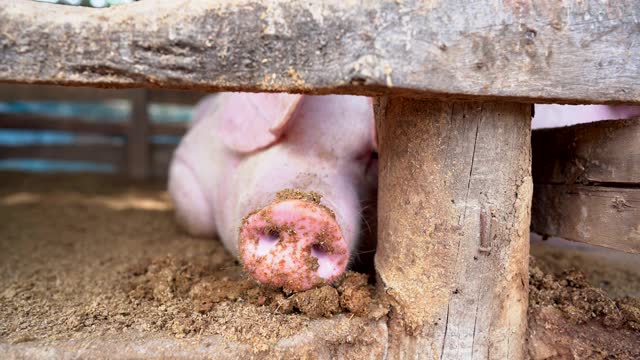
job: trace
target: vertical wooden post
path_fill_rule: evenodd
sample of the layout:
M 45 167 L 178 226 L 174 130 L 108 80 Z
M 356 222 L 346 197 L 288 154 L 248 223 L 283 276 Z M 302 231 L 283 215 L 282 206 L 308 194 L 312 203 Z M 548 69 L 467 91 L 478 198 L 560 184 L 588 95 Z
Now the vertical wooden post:
M 149 177 L 150 173 L 150 126 L 147 107 L 148 103 L 148 91 L 144 89 L 131 90 L 131 96 L 132 106 L 130 124 L 127 139 L 127 148 L 128 172 L 131 177 L 137 179 L 144 179 Z
M 530 105 L 511 103 L 455 103 L 420 101 L 404 98 L 383 98 L 375 105 L 380 149 L 379 216 L 379 240 L 376 261 L 379 290 L 391 305 L 389 358 L 454 359 L 523 359 L 525 355 L 526 314 L 528 302 L 528 241 L 532 187 L 530 164 Z

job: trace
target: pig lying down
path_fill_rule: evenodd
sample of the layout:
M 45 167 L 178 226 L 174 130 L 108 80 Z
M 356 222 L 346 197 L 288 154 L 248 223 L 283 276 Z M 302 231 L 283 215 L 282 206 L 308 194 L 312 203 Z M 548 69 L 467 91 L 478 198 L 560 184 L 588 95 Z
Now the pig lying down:
M 362 205 L 375 190 L 376 166 L 373 156 L 375 149 L 375 130 L 371 99 L 357 96 L 307 96 L 284 94 L 226 93 L 205 98 L 195 110 L 192 126 L 174 154 L 169 176 L 169 191 L 175 204 L 177 219 L 188 232 L 197 236 L 218 236 L 230 252 L 241 259 L 245 269 L 250 275 L 263 284 L 299 291 L 333 282 L 344 273 L 360 239 Z M 579 122 L 640 116 L 640 107 L 616 106 L 580 106 L 536 105 L 535 127 L 564 126 Z
M 224 93 L 204 99 L 195 110 L 192 127 L 175 152 L 169 175 L 169 191 L 174 202 L 178 221 L 190 234 L 201 236 L 219 236 L 227 249 L 241 260 L 246 271 L 262 284 L 300 291 L 334 281 L 344 273 L 359 239 L 361 224 L 361 205 L 375 181 L 374 148 L 374 119 L 371 99 L 357 96 L 309 96 L 281 94 Z

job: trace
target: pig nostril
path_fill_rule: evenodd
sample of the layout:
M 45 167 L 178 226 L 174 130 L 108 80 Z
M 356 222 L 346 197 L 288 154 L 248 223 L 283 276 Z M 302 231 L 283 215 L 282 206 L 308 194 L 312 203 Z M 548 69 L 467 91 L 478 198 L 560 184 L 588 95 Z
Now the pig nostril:
M 280 234 L 277 230 L 270 229 L 263 232 L 257 237 L 259 237 L 258 242 L 258 246 L 256 250 L 257 255 L 262 256 L 267 254 L 278 242 Z
M 312 246 L 311 251 L 312 256 L 316 257 L 317 258 L 320 256 L 324 256 L 326 252 L 326 251 L 323 246 L 319 245 L 320 244 L 316 244 Z
M 335 274 L 338 270 L 334 260 L 327 251 L 326 248 L 318 244 L 314 244 L 311 249 L 311 255 L 317 259 L 318 263 L 317 275 L 324 279 L 329 278 Z

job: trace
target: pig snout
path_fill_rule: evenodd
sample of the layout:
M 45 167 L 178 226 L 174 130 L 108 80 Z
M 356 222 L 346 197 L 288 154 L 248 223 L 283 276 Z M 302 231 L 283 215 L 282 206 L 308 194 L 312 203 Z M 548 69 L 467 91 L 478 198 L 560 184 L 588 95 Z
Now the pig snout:
M 282 287 L 295 291 L 300 291 L 334 281 L 345 272 L 350 257 L 347 243 L 333 213 L 321 204 L 309 200 L 291 199 L 289 200 L 278 200 L 248 216 L 241 224 L 239 242 L 239 253 L 246 271 L 259 282 L 276 287 Z

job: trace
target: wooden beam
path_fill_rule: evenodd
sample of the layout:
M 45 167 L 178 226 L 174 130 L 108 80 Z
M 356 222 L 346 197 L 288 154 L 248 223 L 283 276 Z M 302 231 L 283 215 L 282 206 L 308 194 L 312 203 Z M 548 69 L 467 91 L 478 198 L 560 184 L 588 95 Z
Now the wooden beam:
M 544 235 L 549 235 L 632 253 L 640 253 L 640 188 L 615 188 L 596 186 L 539 184 L 535 184 L 533 200 L 531 230 Z
M 129 124 L 124 122 L 87 121 L 81 118 L 69 117 L 57 118 L 41 115 L 31 114 L 0 113 L 0 129 L 18 129 L 41 130 L 51 130 L 64 131 L 78 133 L 92 133 L 104 135 L 127 135 Z M 151 123 L 150 130 L 152 135 L 166 135 L 181 136 L 185 134 L 189 124 L 181 123 Z
M 391 305 L 389 358 L 428 359 L 524 359 L 528 289 L 528 235 L 532 186 L 530 168 L 530 105 L 510 103 L 453 103 L 420 101 L 403 98 L 390 98 L 379 102 L 376 113 L 380 151 L 378 206 L 378 246 L 375 258 L 379 291 Z
M 571 184 L 608 183 L 640 185 L 640 118 L 634 119 L 603 121 L 560 128 L 543 129 L 533 131 L 532 137 L 533 159 L 533 177 L 535 183 L 548 184 Z
M 569 0 L 544 2 L 476 0 L 454 1 L 355 1 L 333 0 L 318 2 L 279 0 L 265 2 L 254 0 L 192 0 L 187 7 L 180 1 L 146 1 L 105 9 L 69 7 L 23 0 L 0 1 L 0 82 L 54 84 L 80 86 L 169 88 L 208 91 L 228 90 L 321 93 L 384 94 L 409 95 L 417 97 L 506 99 L 531 102 L 599 103 L 610 102 L 640 103 L 640 43 L 637 38 L 640 1 Z
M 67 86 L 45 85 L 16 84 L 0 83 L 0 101 L 12 102 L 19 101 L 53 101 L 76 102 L 97 102 L 106 100 L 121 99 L 127 100 L 131 95 L 131 91 L 124 89 L 115 89 L 93 88 Z M 150 90 L 150 101 L 158 103 L 169 103 L 185 105 L 194 105 L 202 98 L 207 95 L 206 93 L 189 91 L 173 90 Z
M 131 177 L 135 179 L 147 179 L 150 175 L 150 163 L 151 159 L 150 150 L 150 126 L 148 116 L 148 92 L 144 89 L 140 89 L 134 93 L 131 98 L 132 102 L 132 107 L 130 123 L 127 136 L 127 152 L 128 172 Z

